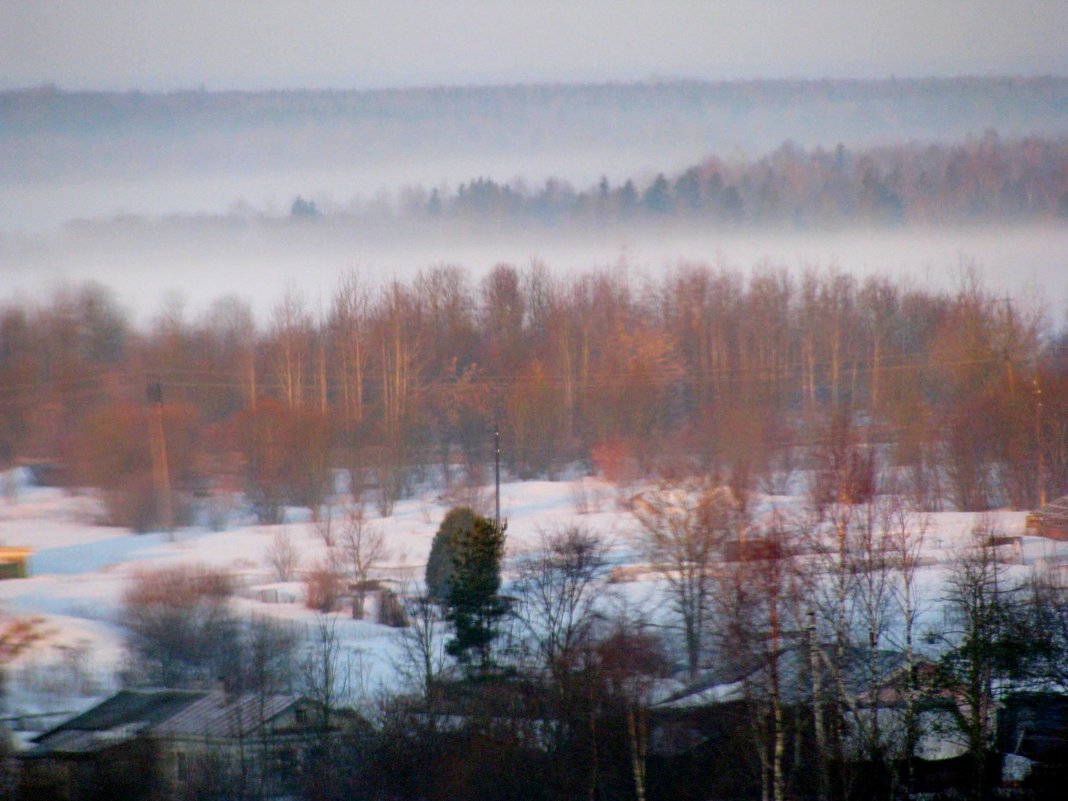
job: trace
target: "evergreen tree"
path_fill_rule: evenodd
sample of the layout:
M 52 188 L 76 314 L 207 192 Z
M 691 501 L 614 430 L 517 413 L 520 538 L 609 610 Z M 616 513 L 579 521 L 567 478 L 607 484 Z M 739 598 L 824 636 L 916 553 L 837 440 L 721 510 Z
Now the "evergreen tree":
M 672 201 L 670 185 L 663 173 L 660 173 L 642 196 L 641 203 L 646 211 L 656 214 L 668 214 L 672 209 Z
M 500 566 L 505 540 L 505 525 L 498 526 L 494 521 L 479 515 L 474 515 L 470 527 L 458 531 L 450 541 L 451 550 L 452 574 L 449 580 L 446 607 L 446 620 L 453 626 L 454 636 L 446 645 L 447 652 L 469 668 L 473 666 L 483 674 L 492 667 L 492 644 L 498 633 L 497 627 L 500 620 L 507 612 L 507 604 L 498 594 L 501 579 Z
M 462 533 L 470 530 L 473 526 L 475 515 L 469 507 L 455 507 L 447 513 L 434 537 L 426 566 L 425 581 L 428 594 L 433 601 L 443 605 L 448 601 L 450 583 L 453 571 L 453 562 L 454 542 Z

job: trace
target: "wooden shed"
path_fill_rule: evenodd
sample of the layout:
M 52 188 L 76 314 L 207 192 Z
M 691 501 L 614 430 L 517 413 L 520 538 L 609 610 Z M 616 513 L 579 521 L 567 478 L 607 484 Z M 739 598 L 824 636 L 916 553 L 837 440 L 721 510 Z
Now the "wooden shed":
M 0 579 L 26 578 L 29 574 L 28 560 L 33 548 L 23 547 L 0 546 Z
M 1068 541 L 1068 496 L 1062 496 L 1027 516 L 1027 526 L 1028 530 L 1039 536 L 1062 541 Z

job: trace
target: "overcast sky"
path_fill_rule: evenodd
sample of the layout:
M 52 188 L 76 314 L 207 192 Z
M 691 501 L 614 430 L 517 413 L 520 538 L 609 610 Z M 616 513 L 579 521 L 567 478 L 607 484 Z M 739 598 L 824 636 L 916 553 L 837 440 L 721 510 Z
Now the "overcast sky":
M 766 1 L 722 0 L 635 3 L 622 0 L 527 0 L 414 2 L 406 0 L 368 2 L 192 0 L 0 0 L 0 88 L 12 88 L 53 83 L 64 89 L 115 89 L 354 87 L 625 80 L 680 77 L 708 79 L 924 76 L 974 74 L 1068 74 L 1068 2 L 1021 0 Z

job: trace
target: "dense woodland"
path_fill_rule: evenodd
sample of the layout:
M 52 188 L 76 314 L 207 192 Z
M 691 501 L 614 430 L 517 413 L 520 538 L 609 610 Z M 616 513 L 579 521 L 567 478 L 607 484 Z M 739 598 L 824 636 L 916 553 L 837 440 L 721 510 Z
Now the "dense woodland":
M 661 173 L 640 189 L 631 179 L 615 187 L 604 177 L 596 188 L 577 192 L 564 182 L 551 180 L 537 190 L 481 179 L 461 185 L 454 194 L 442 198 L 435 189 L 420 210 L 432 216 L 449 216 L 479 220 L 583 224 L 672 218 L 714 224 L 786 225 L 801 228 L 848 224 L 936 224 L 989 221 L 1008 222 L 1068 219 L 1068 141 L 1031 138 L 1007 142 L 992 131 L 980 138 L 953 145 L 918 144 L 851 151 L 839 144 L 835 149 L 806 151 L 788 143 L 760 160 L 733 163 L 711 158 L 670 178 Z M 317 209 L 300 198 L 293 206 L 294 216 L 313 216 Z
M 134 787 L 146 798 L 265 798 L 268 775 L 308 799 L 565 798 L 890 798 L 954 787 L 982 799 L 1003 782 L 1001 753 L 1019 747 L 1035 716 L 1062 709 L 1068 607 L 1062 587 L 1006 570 L 995 519 L 978 516 L 969 546 L 943 564 L 937 597 L 918 579 L 929 510 L 1028 507 L 1068 491 L 1068 346 L 1059 313 L 990 293 L 964 268 L 945 292 L 883 277 L 862 280 L 827 269 L 797 275 L 768 264 L 746 274 L 690 263 L 652 277 L 632 274 L 624 264 L 566 277 L 535 264 L 497 266 L 478 280 L 447 264 L 428 268 L 413 281 L 373 284 L 351 272 L 319 307 L 291 289 L 260 322 L 242 300 L 222 298 L 196 319 L 172 301 L 145 327 L 135 327 L 101 285 L 65 287 L 39 303 L 9 303 L 0 313 L 0 394 L 4 466 L 23 461 L 46 480 L 100 490 L 109 523 L 147 530 L 193 521 L 222 526 L 241 495 L 263 523 L 283 520 L 287 504 L 310 507 L 332 558 L 305 571 L 306 603 L 325 613 L 347 612 L 345 586 L 366 588 L 383 543 L 361 504 L 338 510 L 330 480 L 340 468 L 383 515 L 421 481 L 453 486 L 456 499 L 489 480 L 494 429 L 499 427 L 504 470 L 519 478 L 595 472 L 616 486 L 634 521 L 632 552 L 656 578 L 665 602 L 656 613 L 629 604 L 601 534 L 578 526 L 553 531 L 502 573 L 503 530 L 468 510 L 448 514 L 431 551 L 426 590 L 392 602 L 392 625 L 403 625 L 402 687 L 372 699 L 310 744 L 300 768 L 216 754 L 176 794 L 154 793 L 155 763 L 103 772 L 86 797 L 112 798 L 116 787 Z M 122 599 L 122 622 L 131 639 L 130 685 L 204 686 L 220 679 L 245 692 L 303 691 L 335 711 L 347 705 L 338 638 L 325 617 L 302 658 L 295 632 L 236 614 L 230 576 L 186 567 L 134 575 Z M 667 681 L 696 690 L 715 682 L 737 688 L 729 703 L 674 707 L 654 704 Z M 1053 744 L 1021 787 L 1033 797 L 1058 797 L 1064 760 Z M 751 515 L 751 491 L 806 496 L 800 515 Z M 964 743 L 964 756 L 937 764 L 915 759 L 922 735 Z M 281 533 L 268 554 L 280 580 L 293 580 L 292 543 Z M 25 799 L 56 797 L 27 765 Z M 919 624 L 919 610 L 936 602 L 943 611 L 938 625 Z M 163 451 L 174 498 L 158 492 Z M 352 593 L 352 615 L 364 615 L 362 590 Z
M 331 468 L 346 468 L 359 485 L 376 488 L 385 511 L 418 480 L 482 481 L 495 426 L 499 427 L 504 468 L 516 477 L 556 476 L 575 463 L 608 476 L 653 475 L 673 458 L 687 458 L 729 484 L 741 499 L 756 482 L 809 465 L 816 443 L 838 450 L 867 445 L 923 509 L 1027 508 L 1068 491 L 1068 363 L 1059 311 L 1038 309 L 988 292 L 964 269 L 952 291 L 937 291 L 886 278 L 858 279 L 826 269 L 797 276 L 768 264 L 744 275 L 701 264 L 682 265 L 658 277 L 635 277 L 622 265 L 564 278 L 537 262 L 523 268 L 501 264 L 475 282 L 460 267 L 429 267 L 414 280 L 372 285 L 355 273 L 342 277 L 333 296 L 315 307 L 295 288 L 279 299 L 267 320 L 256 321 L 242 300 L 222 297 L 199 319 L 189 319 L 178 302 L 167 306 L 142 331 L 133 327 L 104 287 L 64 287 L 43 303 L 7 304 L 0 315 L 0 451 L 6 464 L 25 459 L 54 465 L 65 483 L 103 488 L 112 502 L 112 522 L 146 528 L 159 521 L 148 497 L 153 420 L 161 412 L 171 483 L 186 499 L 212 492 L 248 492 L 264 520 L 276 519 L 286 503 L 319 508 Z

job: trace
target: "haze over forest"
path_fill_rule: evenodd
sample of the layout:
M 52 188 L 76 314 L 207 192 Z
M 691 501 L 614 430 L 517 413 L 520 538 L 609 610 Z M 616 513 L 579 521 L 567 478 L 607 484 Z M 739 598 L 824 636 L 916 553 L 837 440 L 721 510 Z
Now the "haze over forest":
M 858 801 L 939 798 L 1061 800 L 1068 763 L 1068 54 L 1068 5 L 1035 0 L 581 1 L 245 0 L 0 0 L 0 579 L 0 658 L 0 799 L 191 800 L 732 799 Z
M 743 271 L 768 258 L 791 269 L 834 266 L 863 274 L 885 270 L 945 286 L 963 263 L 973 264 L 1002 290 L 1047 287 L 1046 297 L 1064 298 L 1064 133 L 1068 128 L 1068 78 L 973 78 L 880 81 L 700 81 L 346 91 L 114 93 L 65 91 L 48 86 L 0 94 L 0 263 L 8 296 L 38 297 L 59 283 L 96 279 L 113 288 L 122 302 L 140 310 L 159 307 L 169 290 L 179 290 L 197 310 L 225 292 L 249 297 L 262 313 L 290 283 L 299 282 L 314 296 L 330 294 L 339 271 L 356 266 L 371 276 L 410 276 L 433 263 L 457 263 L 480 275 L 498 262 L 522 264 L 539 257 L 561 273 L 620 262 L 653 273 L 679 260 L 724 262 Z M 835 215 L 813 208 L 812 191 L 826 192 L 834 169 L 846 168 L 855 194 Z M 989 191 L 974 165 L 1003 166 L 997 197 L 1015 191 L 1024 201 L 980 208 L 959 193 Z M 902 165 L 913 165 L 909 186 L 937 185 L 920 214 L 902 204 Z M 704 212 L 713 173 L 724 191 L 739 192 L 738 208 Z M 599 193 L 613 196 L 617 213 L 597 217 L 581 213 Z M 660 175 L 669 180 L 670 204 L 658 210 L 649 194 Z M 700 180 L 701 206 L 680 196 L 687 177 Z M 875 193 L 885 208 L 864 211 L 862 193 Z M 635 216 L 619 210 L 630 190 L 635 210 L 658 212 Z M 525 215 L 515 216 L 516 198 L 525 200 Z M 808 195 L 791 194 L 801 180 Z M 438 202 L 445 218 L 429 213 Z

